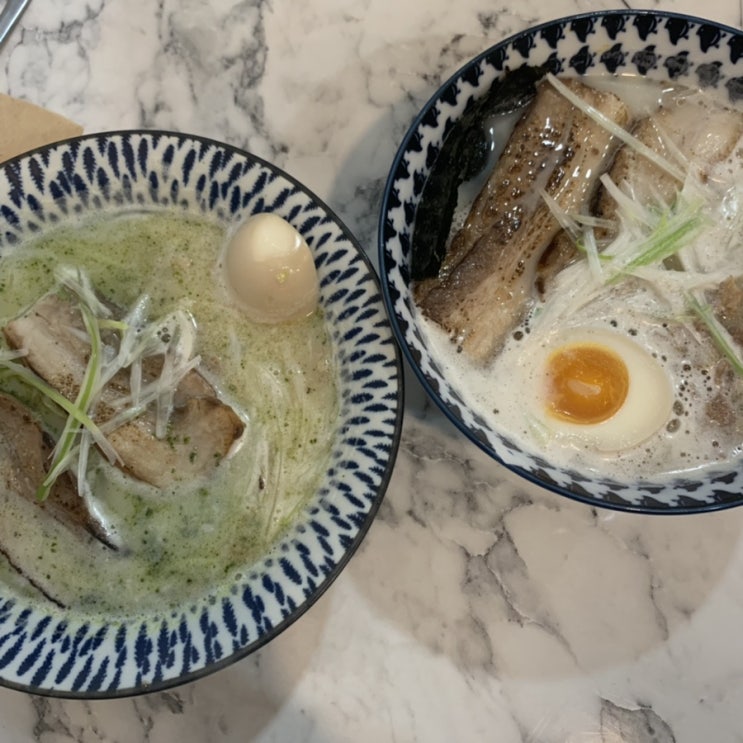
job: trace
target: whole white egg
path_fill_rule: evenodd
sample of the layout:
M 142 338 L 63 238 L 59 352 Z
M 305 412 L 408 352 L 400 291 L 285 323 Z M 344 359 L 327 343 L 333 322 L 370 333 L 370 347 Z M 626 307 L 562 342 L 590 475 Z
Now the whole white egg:
M 308 316 L 317 308 L 319 297 L 319 284 L 312 254 L 301 234 L 287 221 L 275 213 L 254 214 L 238 228 L 227 245 L 225 259 L 225 266 L 228 283 L 247 315 L 256 322 L 275 323 L 293 320 Z

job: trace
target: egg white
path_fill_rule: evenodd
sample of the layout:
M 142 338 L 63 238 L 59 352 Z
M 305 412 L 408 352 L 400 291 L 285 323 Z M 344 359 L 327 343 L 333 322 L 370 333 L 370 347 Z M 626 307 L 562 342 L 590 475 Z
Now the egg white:
M 622 334 L 601 328 L 582 328 L 560 332 L 523 360 L 525 377 L 533 382 L 533 393 L 528 397 L 529 413 L 542 429 L 552 437 L 563 439 L 576 446 L 604 453 L 624 451 L 640 444 L 666 425 L 672 414 L 674 395 L 671 379 L 662 366 L 641 346 Z M 597 423 L 583 424 L 558 419 L 548 413 L 549 405 L 546 372 L 549 356 L 559 348 L 587 343 L 600 346 L 614 353 L 622 359 L 628 371 L 629 384 L 626 398 L 617 412 L 606 420 Z

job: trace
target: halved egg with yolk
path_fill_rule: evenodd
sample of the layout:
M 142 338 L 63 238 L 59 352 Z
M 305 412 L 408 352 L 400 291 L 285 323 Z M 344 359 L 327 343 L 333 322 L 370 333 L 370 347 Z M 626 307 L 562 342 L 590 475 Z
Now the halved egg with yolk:
M 549 431 L 571 438 L 577 444 L 605 452 L 618 452 L 641 443 L 663 427 L 670 418 L 673 402 L 673 388 L 668 374 L 650 353 L 626 336 L 599 328 L 564 333 L 549 346 L 541 359 L 539 372 L 540 388 L 536 397 L 536 414 Z
M 560 347 L 549 356 L 546 369 L 548 388 L 547 396 L 549 413 L 558 419 L 578 424 L 591 424 L 600 423 L 610 418 L 620 410 L 626 399 L 629 387 L 629 371 L 621 356 L 613 350 L 599 344 L 583 342 Z

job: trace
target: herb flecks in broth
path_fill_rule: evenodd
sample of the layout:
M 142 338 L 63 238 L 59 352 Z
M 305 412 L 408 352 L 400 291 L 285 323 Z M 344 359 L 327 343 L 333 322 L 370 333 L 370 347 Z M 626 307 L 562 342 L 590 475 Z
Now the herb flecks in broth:
M 227 590 L 233 573 L 248 569 L 285 530 L 316 489 L 325 468 L 335 431 L 338 406 L 333 349 L 319 311 L 297 321 L 271 326 L 250 322 L 232 299 L 218 262 L 227 236 L 221 225 L 164 212 L 108 216 L 98 221 L 58 227 L 3 256 L 0 268 L 5 280 L 0 292 L 0 322 L 5 325 L 55 286 L 54 272 L 60 264 L 83 267 L 99 295 L 118 307 L 130 307 L 142 296 L 149 297 L 151 318 L 182 312 L 194 319 L 197 332 L 194 353 L 200 357 L 199 371 L 218 396 L 250 424 L 235 455 L 225 458 L 207 479 L 158 488 L 124 474 L 92 451 L 87 469 L 89 507 L 110 526 L 126 549 L 101 557 L 55 524 L 51 534 L 33 523 L 20 521 L 28 560 L 47 553 L 48 545 L 55 542 L 55 558 L 45 564 L 55 591 L 64 603 L 83 613 L 112 612 L 128 614 L 168 609 L 212 590 Z M 1 387 L 36 408 L 40 397 L 6 378 Z M 12 569 L 7 571 L 7 582 L 17 585 Z

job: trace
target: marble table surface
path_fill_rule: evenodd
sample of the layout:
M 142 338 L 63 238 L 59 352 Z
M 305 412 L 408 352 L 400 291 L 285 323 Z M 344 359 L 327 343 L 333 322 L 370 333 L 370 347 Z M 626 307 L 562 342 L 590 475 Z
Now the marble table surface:
M 397 466 L 378 518 L 347 569 L 312 609 L 267 647 L 220 672 L 166 692 L 120 700 L 88 702 L 42 698 L 0 688 L 0 741 L 153 743 L 219 741 L 357 741 L 496 741 L 500 743 L 683 743 L 743 741 L 743 510 L 674 518 L 601 512 L 522 483 L 461 438 L 408 376 L 406 420 Z M 55 3 L 33 0 L 0 53 L 0 90 L 69 116 L 89 132 L 130 127 L 166 128 L 205 135 L 245 148 L 282 166 L 327 200 L 373 256 L 376 252 L 376 223 L 384 181 L 394 152 L 417 109 L 459 64 L 504 36 L 550 17 L 616 4 L 583 0 L 521 0 L 517 2 L 421 0 L 67 0 Z M 742 26 L 740 0 L 652 0 L 652 5 Z

